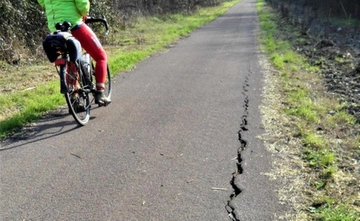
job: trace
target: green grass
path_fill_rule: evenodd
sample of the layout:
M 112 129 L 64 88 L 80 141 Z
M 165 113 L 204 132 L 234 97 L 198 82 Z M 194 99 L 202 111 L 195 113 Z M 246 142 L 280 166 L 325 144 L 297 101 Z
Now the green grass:
M 304 143 L 305 143 L 312 148 L 316 150 L 321 150 L 325 149 L 328 145 L 328 144 L 324 138 L 320 135 L 313 133 L 313 131 L 309 132 L 310 133 L 303 132 L 303 139 Z
M 299 195 L 305 195 L 303 200 L 309 203 L 308 207 L 312 209 L 305 215 L 307 220 L 341 221 L 345 220 L 358 221 L 360 214 L 351 202 L 358 197 L 353 195 L 345 196 L 337 192 L 335 188 L 347 192 L 349 187 L 345 181 L 338 181 L 347 179 L 341 175 L 347 172 L 345 168 L 338 168 L 342 161 L 350 159 L 358 151 L 359 143 L 359 137 L 348 137 L 345 129 L 351 128 L 357 123 L 355 118 L 344 111 L 344 104 L 340 105 L 337 99 L 324 93 L 321 84 L 320 68 L 309 64 L 303 56 L 293 51 L 291 44 L 280 30 L 277 24 L 278 16 L 263 0 L 258 0 L 257 5 L 260 21 L 261 32 L 259 39 L 261 46 L 273 66 L 277 69 L 284 100 L 280 101 L 285 103 L 283 111 L 291 123 L 290 127 L 289 140 L 293 140 L 292 136 L 296 135 L 301 143 L 302 148 L 295 151 L 303 161 L 304 167 L 301 172 L 303 179 L 305 189 L 298 190 Z M 281 27 L 289 33 L 297 32 L 291 27 Z M 336 57 L 336 62 L 343 63 L 343 59 Z M 301 37 L 297 42 L 306 42 Z M 311 205 L 323 205 L 318 208 Z M 337 139 L 341 139 L 341 144 L 339 144 Z M 303 217 L 295 220 L 305 220 Z M 297 211 L 298 214 L 304 211 Z
M 321 207 L 317 212 L 318 214 L 316 220 L 319 221 L 354 221 L 359 220 L 358 213 L 352 210 L 350 206 L 348 205 L 342 205 L 340 206 L 331 206 Z
M 99 34 L 100 40 L 107 43 L 104 46 L 108 55 L 109 66 L 113 75 L 120 72 L 133 69 L 138 62 L 145 59 L 152 54 L 165 50 L 167 45 L 174 43 L 182 37 L 187 35 L 197 28 L 213 20 L 225 12 L 240 0 L 235 0 L 226 2 L 221 5 L 214 7 L 202 8 L 190 15 L 177 14 L 160 17 L 149 17 L 137 18 L 126 28 L 112 27 L 110 34 L 106 40 Z M 43 60 L 38 62 L 36 66 L 32 66 L 26 65 L 19 68 L 10 67 L 5 71 L 13 74 L 0 77 L 0 85 L 2 88 L 9 87 L 9 92 L 5 91 L 0 94 L 0 140 L 11 134 L 25 125 L 38 119 L 46 112 L 53 110 L 65 104 L 65 99 L 59 92 L 59 85 L 56 72 L 52 65 Z M 42 79 L 38 76 L 45 76 L 50 80 Z M 43 73 L 43 75 L 38 75 L 38 73 Z
M 20 128 L 27 123 L 36 120 L 40 117 L 47 111 L 52 110 L 60 105 L 64 104 L 65 100 L 63 96 L 58 92 L 60 91 L 58 83 L 53 81 L 46 85 L 42 85 L 33 90 L 24 91 L 11 94 L 1 95 L 0 98 L 0 103 L 4 105 L 0 109 L 7 109 L 12 111 L 11 116 L 6 118 L 1 121 L 0 133 L 0 137 L 4 137 L 8 134 L 13 132 Z

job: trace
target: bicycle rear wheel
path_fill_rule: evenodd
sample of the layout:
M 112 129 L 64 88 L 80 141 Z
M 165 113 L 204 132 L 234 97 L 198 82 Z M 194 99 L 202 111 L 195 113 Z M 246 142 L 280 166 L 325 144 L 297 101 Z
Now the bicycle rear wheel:
M 65 74 L 65 82 L 68 90 L 68 92 L 64 94 L 69 110 L 75 120 L 79 125 L 83 126 L 89 121 L 90 117 L 90 111 L 91 105 L 89 95 L 91 92 L 88 87 L 83 80 L 81 70 L 79 70 L 74 63 L 70 62 L 66 62 L 66 64 L 59 69 Z

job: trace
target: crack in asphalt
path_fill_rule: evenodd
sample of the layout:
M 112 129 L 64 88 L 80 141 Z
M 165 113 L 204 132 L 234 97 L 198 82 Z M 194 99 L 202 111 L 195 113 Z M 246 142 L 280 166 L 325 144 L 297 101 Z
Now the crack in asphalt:
M 248 80 L 249 80 L 249 76 L 246 76 L 243 87 L 243 92 L 241 93 L 245 96 L 244 101 L 243 109 L 244 107 L 244 112 L 241 118 L 240 130 L 238 132 L 238 139 L 240 143 L 240 147 L 237 150 L 237 154 L 236 171 L 232 173 L 232 178 L 230 182 L 231 185 L 233 189 L 233 191 L 230 196 L 227 204 L 226 207 L 229 217 L 232 221 L 240 221 L 240 219 L 237 214 L 235 210 L 236 210 L 236 208 L 234 204 L 234 201 L 242 191 L 241 187 L 237 186 L 235 182 L 236 178 L 242 174 L 243 172 L 242 161 L 243 161 L 241 153 L 247 148 L 247 142 L 243 137 L 244 132 L 248 131 L 247 126 L 248 122 L 247 120 L 249 104 L 248 89 L 249 85 Z M 252 73 L 249 67 L 249 71 L 250 70 L 249 75 Z

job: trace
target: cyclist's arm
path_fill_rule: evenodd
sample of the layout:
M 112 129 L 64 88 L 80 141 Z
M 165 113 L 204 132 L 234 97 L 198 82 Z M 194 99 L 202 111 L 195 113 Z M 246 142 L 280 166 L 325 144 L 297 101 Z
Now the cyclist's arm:
M 86 16 L 89 12 L 90 9 L 90 5 L 89 0 L 75 0 L 75 3 L 76 7 L 80 13 L 81 16 Z
M 44 4 L 44 0 L 37 0 L 41 7 L 42 7 L 46 6 Z

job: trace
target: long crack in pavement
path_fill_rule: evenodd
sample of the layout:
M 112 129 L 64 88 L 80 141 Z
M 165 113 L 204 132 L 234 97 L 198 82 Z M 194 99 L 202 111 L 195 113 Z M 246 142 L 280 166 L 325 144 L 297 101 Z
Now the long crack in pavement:
M 232 178 L 230 182 L 231 185 L 233 189 L 233 191 L 229 198 L 228 202 L 225 208 L 226 208 L 227 211 L 230 219 L 234 221 L 240 221 L 240 219 L 237 214 L 235 210 L 235 201 L 234 201 L 242 191 L 241 187 L 237 186 L 235 183 L 235 179 L 243 173 L 242 161 L 243 161 L 241 154 L 247 147 L 247 142 L 242 136 L 247 130 L 248 132 L 247 125 L 248 124 L 247 120 L 249 104 L 248 90 L 249 86 L 248 80 L 248 76 L 247 76 L 244 81 L 243 90 L 242 94 L 244 95 L 244 102 L 243 109 L 244 107 L 244 112 L 241 118 L 240 130 L 238 132 L 238 138 L 240 143 L 240 147 L 237 150 L 237 154 L 236 171 L 232 173 Z M 251 71 L 251 69 L 249 73 L 250 75 Z

